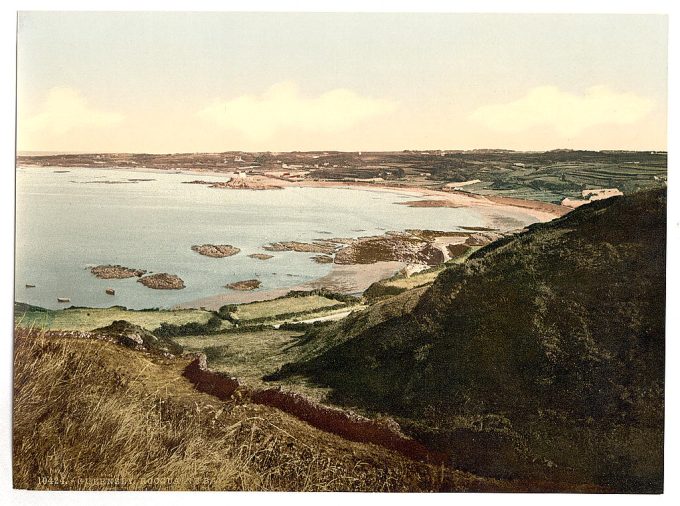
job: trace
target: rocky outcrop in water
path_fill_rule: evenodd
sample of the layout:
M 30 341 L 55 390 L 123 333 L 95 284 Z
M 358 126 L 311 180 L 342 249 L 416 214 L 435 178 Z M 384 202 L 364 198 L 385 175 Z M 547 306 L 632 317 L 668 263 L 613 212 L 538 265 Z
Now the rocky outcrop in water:
M 240 252 L 240 249 L 231 245 L 221 245 L 205 244 L 203 245 L 194 245 L 190 248 L 194 251 L 202 255 L 211 257 L 216 258 L 220 258 L 232 256 Z
M 229 189 L 265 190 L 278 189 L 282 189 L 282 186 L 273 183 L 268 179 L 257 177 L 240 177 L 234 178 L 226 182 L 217 182 L 211 185 L 210 188 Z
M 312 253 L 332 254 L 338 246 L 328 241 L 307 243 L 295 241 L 286 241 L 273 243 L 262 247 L 268 251 L 291 251 Z
M 165 273 L 158 273 L 156 274 L 148 275 L 140 278 L 138 281 L 145 286 L 155 289 L 181 289 L 185 288 L 184 281 L 179 276 Z
M 247 256 L 254 259 L 263 260 L 267 260 L 273 258 L 273 255 L 264 254 L 260 253 L 254 253 L 256 254 L 251 254 Z
M 100 265 L 91 268 L 90 270 L 92 274 L 101 279 L 120 279 L 134 277 L 142 277 L 147 271 L 140 269 L 135 269 L 126 267 L 119 265 Z
M 248 291 L 253 290 L 257 288 L 261 285 L 260 281 L 256 279 L 252 279 L 248 280 L 240 281 L 228 284 L 225 287 L 229 289 L 241 291 Z
M 387 234 L 383 236 L 361 238 L 338 252 L 335 257 L 335 264 L 368 264 L 383 261 L 397 261 L 411 263 L 421 263 L 431 265 L 436 265 L 445 261 L 443 252 L 431 243 L 409 234 Z

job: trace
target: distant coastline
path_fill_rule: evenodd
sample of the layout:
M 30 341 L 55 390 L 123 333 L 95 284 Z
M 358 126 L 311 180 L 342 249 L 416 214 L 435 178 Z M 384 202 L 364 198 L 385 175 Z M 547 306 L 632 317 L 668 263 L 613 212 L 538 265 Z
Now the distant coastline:
M 289 181 L 273 178 L 264 178 L 260 176 L 259 179 L 266 179 L 279 186 L 286 188 L 294 187 L 323 188 L 343 188 L 385 192 L 404 195 L 424 197 L 436 197 L 462 207 L 520 208 L 528 212 L 539 221 L 547 221 L 562 216 L 572 210 L 568 207 L 531 200 L 513 199 L 500 196 L 489 197 L 458 191 L 446 191 L 430 189 L 407 184 L 381 184 L 361 182 L 317 180 Z M 197 175 L 224 178 L 234 177 L 234 172 L 223 172 L 205 169 L 193 169 L 185 168 L 176 170 L 142 167 L 114 166 L 116 167 L 68 166 L 67 169 L 87 169 L 107 172 L 114 171 L 124 171 L 153 174 L 166 174 L 170 173 L 196 176 Z M 34 167 L 65 167 L 63 166 L 17 164 L 17 168 L 29 170 Z M 232 189 L 226 189 L 223 191 L 239 191 Z

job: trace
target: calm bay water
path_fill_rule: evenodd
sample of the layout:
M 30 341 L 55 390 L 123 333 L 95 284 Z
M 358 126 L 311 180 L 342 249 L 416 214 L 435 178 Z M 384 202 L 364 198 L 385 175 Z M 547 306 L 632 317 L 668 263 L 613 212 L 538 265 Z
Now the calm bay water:
M 497 217 L 473 208 L 413 208 L 394 204 L 419 198 L 411 196 L 377 191 L 337 188 L 289 188 L 282 190 L 253 191 L 212 189 L 203 185 L 181 184 L 195 179 L 224 180 L 228 177 L 79 168 L 60 173 L 53 168 L 17 168 L 17 206 L 15 300 L 49 308 L 69 306 L 57 302 L 57 297 L 69 297 L 72 305 L 102 307 L 118 304 L 131 308 L 167 307 L 226 291 L 224 284 L 255 277 L 261 281 L 263 290 L 290 287 L 326 275 L 332 266 L 314 263 L 310 254 L 291 252 L 273 252 L 274 258 L 265 261 L 249 258 L 248 254 L 265 252 L 261 247 L 271 242 L 295 240 L 305 242 L 320 238 L 364 236 L 411 228 L 454 230 L 461 226 L 486 226 Z M 177 274 L 186 282 L 183 290 L 153 290 L 136 282 L 136 278 L 99 280 L 87 268 L 100 264 L 117 264 L 149 271 Z M 193 244 L 231 244 L 241 249 L 241 254 L 220 259 L 201 256 L 190 249 Z M 536 220 L 518 210 L 509 217 L 505 212 L 502 218 L 509 228 L 523 226 Z M 107 184 L 131 179 L 153 179 L 133 183 Z M 116 290 L 115 298 L 104 293 L 108 286 Z

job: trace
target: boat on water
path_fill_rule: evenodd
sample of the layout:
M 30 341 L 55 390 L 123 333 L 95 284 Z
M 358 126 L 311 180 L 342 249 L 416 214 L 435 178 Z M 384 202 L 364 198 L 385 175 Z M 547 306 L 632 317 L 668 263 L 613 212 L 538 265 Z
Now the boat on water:
M 28 288 L 33 288 L 36 286 L 32 284 L 26 284 L 25 287 Z
M 115 290 L 111 288 L 107 288 L 106 290 L 105 288 L 105 293 L 111 295 L 115 295 Z
M 62 303 L 69 302 L 70 302 L 70 298 L 61 297 L 57 297 L 57 301 Z

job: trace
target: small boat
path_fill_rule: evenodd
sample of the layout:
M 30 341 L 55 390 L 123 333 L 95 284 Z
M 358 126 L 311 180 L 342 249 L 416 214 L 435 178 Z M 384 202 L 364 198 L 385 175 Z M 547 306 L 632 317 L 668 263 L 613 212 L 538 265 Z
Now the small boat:
M 35 288 L 35 285 L 31 284 L 26 284 L 25 287 L 28 288 Z
M 57 301 L 62 303 L 69 302 L 70 302 L 70 298 L 63 298 L 57 297 Z
M 107 288 L 106 290 L 105 288 L 105 293 L 111 295 L 115 295 L 115 290 L 111 288 Z

